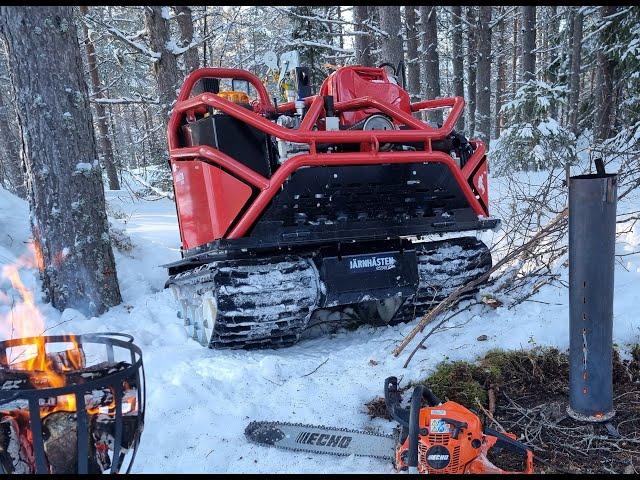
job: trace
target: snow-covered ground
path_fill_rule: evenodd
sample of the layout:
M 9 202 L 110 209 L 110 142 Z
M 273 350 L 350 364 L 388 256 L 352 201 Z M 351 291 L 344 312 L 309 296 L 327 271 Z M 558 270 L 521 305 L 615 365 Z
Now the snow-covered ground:
M 394 347 L 417 323 L 377 329 L 367 326 L 351 331 L 305 341 L 287 349 L 259 351 L 212 351 L 186 336 L 171 293 L 162 289 L 167 274 L 159 265 L 179 258 L 179 239 L 174 204 L 171 200 L 137 201 L 125 191 L 107 191 L 111 222 L 126 229 L 136 246 L 130 254 L 116 253 L 118 274 L 124 302 L 98 318 L 86 318 L 72 309 L 62 313 L 39 301 L 50 334 L 120 331 L 132 334 L 143 353 L 148 388 L 146 423 L 133 471 L 137 472 L 392 472 L 391 464 L 380 460 L 350 457 L 342 458 L 283 451 L 247 444 L 242 431 L 251 419 L 281 420 L 356 428 L 378 428 L 391 433 L 393 423 L 369 419 L 362 404 L 382 393 L 383 379 L 396 374 L 402 383 L 425 376 L 437 363 L 445 359 L 471 359 L 491 348 L 528 348 L 535 344 L 568 348 L 568 291 L 557 287 L 544 287 L 534 298 L 511 310 L 503 307 L 490 311 L 477 309 L 458 317 L 452 328 L 431 337 L 406 370 L 402 368 L 407 351 L 397 359 L 390 354 Z M 617 257 L 615 284 L 614 339 L 620 347 L 640 341 L 640 323 L 636 309 L 640 301 L 640 253 Z M 0 266 L 15 263 L 21 255 L 28 255 L 28 210 L 26 204 L 0 188 Z M 21 298 L 0 275 L 0 319 L 6 319 L 11 303 Z M 616 253 L 630 253 L 640 251 L 640 225 L 620 239 Z M 35 269 L 22 269 L 22 281 L 41 298 Z M 619 206 L 625 211 L 640 210 L 640 201 Z M 499 182 L 492 181 L 492 200 L 498 198 Z M 7 339 L 7 329 L 0 328 L 0 335 Z M 485 342 L 476 340 L 481 335 L 489 337 Z

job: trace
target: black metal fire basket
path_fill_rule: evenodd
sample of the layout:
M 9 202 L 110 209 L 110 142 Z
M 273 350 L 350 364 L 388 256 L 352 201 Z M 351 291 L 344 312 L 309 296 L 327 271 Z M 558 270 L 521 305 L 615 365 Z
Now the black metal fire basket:
M 617 174 L 606 174 L 601 160 L 595 162 L 599 173 L 571 177 L 569 181 L 569 259 L 570 333 L 570 389 L 568 414 L 576 419 L 595 422 L 607 420 L 614 416 L 612 374 L 612 335 L 617 184 Z
M 72 336 L 64 335 L 13 339 L 0 342 L 0 473 L 128 473 L 133 465 L 144 423 L 145 399 L 145 380 L 141 350 L 130 335 L 110 332 Z

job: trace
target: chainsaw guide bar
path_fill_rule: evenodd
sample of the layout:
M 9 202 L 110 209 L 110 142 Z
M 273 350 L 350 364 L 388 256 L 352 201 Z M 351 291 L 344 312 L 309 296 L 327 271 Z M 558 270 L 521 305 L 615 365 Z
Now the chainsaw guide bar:
M 389 460 L 394 457 L 397 440 L 396 435 L 390 435 L 374 432 L 368 432 L 343 428 L 336 428 L 296 423 L 265 421 L 253 421 L 245 428 L 245 435 L 250 442 L 260 445 L 305 452 L 343 456 L 363 456 Z

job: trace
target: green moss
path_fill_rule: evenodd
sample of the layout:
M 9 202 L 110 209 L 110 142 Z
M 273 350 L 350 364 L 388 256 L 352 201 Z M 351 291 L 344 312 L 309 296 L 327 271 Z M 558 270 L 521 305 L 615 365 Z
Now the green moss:
M 476 398 L 486 407 L 488 403 L 488 391 L 491 387 L 497 392 L 507 385 L 512 390 L 526 391 L 532 388 L 551 394 L 565 394 L 568 382 L 568 362 L 567 355 L 554 348 L 544 347 L 537 347 L 531 350 L 512 350 L 492 349 L 474 362 L 460 361 L 445 361 L 438 364 L 433 373 L 420 382 L 430 386 L 434 393 L 444 400 L 448 399 L 471 407 L 476 404 Z
M 428 377 L 420 383 L 426 384 L 439 397 L 443 400 L 452 400 L 467 405 L 475 405 L 476 397 L 485 406 L 488 400 L 486 390 L 483 385 L 485 375 L 481 367 L 468 362 L 462 361 L 449 362 L 445 361 L 437 365 L 435 371 Z

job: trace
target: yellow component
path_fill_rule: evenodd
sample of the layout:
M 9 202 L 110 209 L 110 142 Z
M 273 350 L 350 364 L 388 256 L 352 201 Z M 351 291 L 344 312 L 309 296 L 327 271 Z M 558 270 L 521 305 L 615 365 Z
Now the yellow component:
M 237 104 L 249 104 L 249 98 L 246 92 L 238 91 L 221 91 L 217 94 L 226 100 L 227 100 Z

